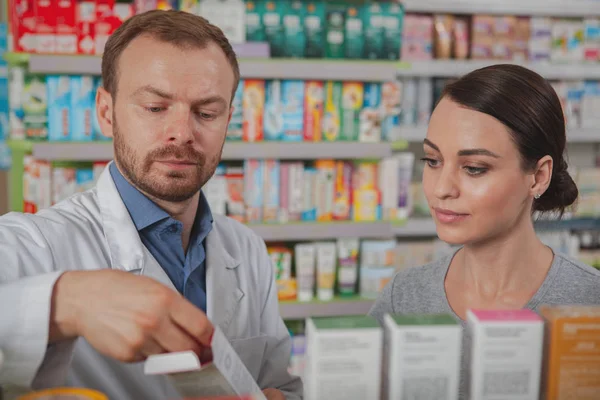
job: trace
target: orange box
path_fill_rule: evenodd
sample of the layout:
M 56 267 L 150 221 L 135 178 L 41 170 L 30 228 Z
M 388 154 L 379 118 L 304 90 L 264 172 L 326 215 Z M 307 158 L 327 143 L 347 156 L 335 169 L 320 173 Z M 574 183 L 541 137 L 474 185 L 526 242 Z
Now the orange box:
M 304 141 L 317 142 L 322 141 L 322 123 L 324 108 L 324 83 L 321 81 L 307 81 L 305 85 L 304 124 Z
M 265 80 L 244 80 L 243 99 L 243 140 L 247 142 L 255 142 L 263 140 L 263 118 L 265 102 Z
M 599 400 L 600 388 L 600 306 L 561 306 L 559 307 L 541 307 L 540 314 L 547 321 L 546 336 L 547 346 L 546 350 L 545 381 L 546 400 L 565 400 L 569 399 L 586 400 Z

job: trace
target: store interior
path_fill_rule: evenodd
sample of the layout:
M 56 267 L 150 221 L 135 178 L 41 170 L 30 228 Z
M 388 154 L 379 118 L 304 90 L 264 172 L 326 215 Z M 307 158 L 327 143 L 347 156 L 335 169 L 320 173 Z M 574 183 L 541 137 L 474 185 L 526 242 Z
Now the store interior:
M 213 213 L 227 215 L 247 225 L 265 240 L 276 272 L 281 314 L 295 340 L 290 371 L 301 376 L 304 372 L 305 318 L 366 315 L 387 282 L 400 270 L 429 263 L 453 248 L 439 239 L 421 185 L 423 145 L 429 117 L 446 83 L 478 68 L 497 63 L 517 63 L 535 71 L 551 82 L 561 101 L 566 119 L 569 167 L 581 196 L 559 221 L 547 216 L 535 220 L 540 238 L 552 248 L 600 269 L 600 0 L 496 0 L 315 1 L 207 1 L 139 0 L 128 2 L 97 1 L 94 15 L 87 15 L 80 1 L 52 2 L 60 21 L 51 35 L 40 35 L 21 22 L 41 16 L 28 9 L 4 8 L 0 28 L 0 215 L 13 211 L 34 213 L 93 186 L 113 155 L 112 143 L 101 135 L 95 113 L 95 94 L 100 82 L 102 46 L 109 34 L 131 15 L 154 8 L 175 8 L 202 15 L 224 30 L 239 57 L 241 80 L 233 102 L 235 109 L 218 169 L 203 189 Z M 110 28 L 103 34 L 88 27 L 101 25 Z M 100 13 L 105 5 L 113 11 Z

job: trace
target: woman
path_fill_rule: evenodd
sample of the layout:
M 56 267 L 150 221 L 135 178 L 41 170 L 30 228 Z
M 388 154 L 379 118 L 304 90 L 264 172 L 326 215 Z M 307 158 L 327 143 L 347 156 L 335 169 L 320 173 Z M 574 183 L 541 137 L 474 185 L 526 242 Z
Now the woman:
M 567 171 L 567 164 L 563 156 L 566 141 L 564 117 L 559 99 L 550 84 L 537 74 L 524 68 L 510 65 L 495 65 L 472 72 L 446 87 L 432 115 L 424 145 L 426 167 L 423 176 L 423 188 L 441 240 L 461 246 L 456 252 L 427 265 L 400 271 L 383 291 L 370 313 L 381 321 L 385 313 L 402 314 L 429 314 L 450 313 L 465 326 L 466 311 L 471 308 L 488 309 L 513 309 L 528 308 L 534 310 L 545 304 L 600 304 L 600 272 L 577 261 L 555 253 L 537 238 L 532 219 L 532 211 L 557 211 L 561 213 L 577 199 L 577 187 Z M 460 397 L 465 398 L 470 342 L 469 333 L 464 329 Z

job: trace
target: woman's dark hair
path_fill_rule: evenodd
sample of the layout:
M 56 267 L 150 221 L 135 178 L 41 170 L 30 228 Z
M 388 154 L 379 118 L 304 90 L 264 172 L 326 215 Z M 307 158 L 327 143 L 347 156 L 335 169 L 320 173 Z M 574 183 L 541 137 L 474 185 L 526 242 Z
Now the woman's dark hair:
M 551 182 L 545 193 L 538 199 L 534 200 L 533 211 L 559 211 L 562 216 L 565 208 L 573 204 L 578 196 L 578 189 L 568 172 L 564 152 L 566 144 L 565 121 L 561 103 L 551 84 L 538 74 L 523 67 L 505 64 L 499 64 L 476 70 L 447 85 L 442 94 L 441 98 L 447 97 L 464 107 L 490 115 L 506 126 L 520 153 L 524 170 L 529 171 L 533 169 L 541 158 L 548 155 L 554 160 Z

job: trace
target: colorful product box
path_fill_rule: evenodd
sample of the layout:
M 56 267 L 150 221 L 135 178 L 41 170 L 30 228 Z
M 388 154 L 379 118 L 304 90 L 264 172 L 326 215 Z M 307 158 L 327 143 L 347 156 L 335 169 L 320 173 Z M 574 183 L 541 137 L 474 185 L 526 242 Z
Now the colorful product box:
M 93 123 L 95 104 L 94 78 L 91 76 L 72 76 L 70 80 L 71 100 L 70 121 L 71 140 L 76 141 L 92 141 L 94 138 Z
M 330 142 L 340 140 L 341 120 L 342 96 L 342 82 L 332 81 L 327 81 L 325 84 L 325 107 L 323 123 L 323 140 Z
M 378 177 L 381 190 L 381 200 L 382 220 L 397 220 L 398 209 L 397 206 L 399 194 L 399 190 L 398 186 L 394 184 L 390 184 L 390 182 L 399 182 L 400 163 L 398 157 L 388 157 L 380 161 Z
M 306 45 L 306 36 L 304 26 L 304 21 L 306 10 L 304 2 L 299 0 L 292 0 L 289 4 L 285 12 L 283 23 L 284 27 L 285 45 L 284 43 L 285 55 L 286 57 L 295 58 L 303 58 L 304 56 Z
M 265 103 L 265 80 L 246 80 L 244 84 L 243 105 L 243 139 L 247 142 L 263 141 L 263 118 Z
M 280 186 L 279 209 L 279 222 L 284 224 L 289 222 L 290 188 L 290 171 L 291 163 L 287 162 L 280 162 Z
M 565 19 L 563 20 L 554 20 L 552 26 L 552 50 L 551 57 L 552 61 L 561 62 L 572 62 L 583 61 L 584 57 L 583 45 L 584 35 L 584 26 L 582 21 L 576 20 Z
M 64 200 L 77 193 L 76 168 L 69 166 L 63 166 L 57 163 L 53 168 L 52 173 L 52 203 L 56 204 Z
M 269 247 L 268 250 L 272 263 L 275 269 L 275 277 L 279 301 L 289 301 L 296 300 L 297 296 L 297 288 L 296 279 L 291 277 L 292 261 L 292 253 L 289 248 L 281 247 Z
M 324 2 L 320 1 L 310 1 L 306 3 L 306 13 L 304 21 L 304 26 L 306 34 L 306 39 L 305 58 L 325 58 L 326 28 L 326 7 Z
M 298 80 L 287 80 L 282 82 L 283 123 L 283 134 L 282 139 L 285 141 L 302 141 L 304 132 L 304 100 L 305 86 L 304 81 Z
M 380 107 L 381 95 L 381 84 L 377 83 L 365 83 L 364 86 L 363 105 L 359 115 L 359 120 L 360 122 L 358 140 L 361 142 L 380 142 L 381 140 L 382 111 Z
M 344 82 L 342 86 L 342 97 L 341 120 L 341 139 L 347 141 L 357 141 L 359 136 L 360 126 L 360 114 L 364 100 L 364 85 L 360 82 Z
M 263 222 L 270 223 L 279 221 L 279 209 L 280 187 L 280 166 L 279 161 L 275 160 L 262 160 L 263 165 L 264 179 L 263 183 L 264 193 L 263 197 L 264 201 L 263 216 Z
M 228 197 L 226 175 L 225 177 L 226 167 L 220 163 L 216 169 L 214 174 L 202 188 L 202 192 L 206 199 L 212 213 L 220 215 L 227 215 L 227 201 Z
M 548 61 L 551 59 L 553 35 L 553 22 L 552 18 L 544 17 L 532 17 L 530 21 L 530 28 L 531 36 L 529 42 L 529 59 L 532 61 Z
M 67 141 L 71 140 L 71 84 L 69 76 L 57 76 L 53 75 L 47 77 L 48 95 L 48 140 L 53 141 Z
M 345 21 L 345 58 L 352 59 L 361 59 L 363 56 L 365 43 L 364 42 L 363 21 L 361 16 L 359 7 L 354 5 L 348 5 L 346 10 Z
M 203 15 L 199 13 L 199 0 L 180 0 L 179 3 L 179 10 L 190 13 L 198 15 Z M 140 13 L 139 12 L 136 6 L 136 13 Z
M 50 207 L 52 204 L 51 189 L 51 180 L 52 168 L 49 162 L 36 160 L 31 156 L 25 156 L 24 161 L 23 190 L 23 205 L 25 213 L 36 213 L 41 210 Z
M 299 302 L 306 302 L 311 301 L 314 297 L 316 258 L 316 248 L 315 244 L 305 243 L 295 244 L 294 250 L 295 268 L 298 292 L 297 294 Z
M 596 18 L 585 18 L 584 21 L 584 57 L 585 61 L 589 61 L 596 62 L 600 61 L 600 19 Z
M 76 173 L 76 188 L 77 192 L 84 192 L 92 189 L 95 184 L 93 170 L 92 168 L 77 168 Z
M 307 351 L 306 356 L 305 387 L 305 395 L 307 400 L 319 400 L 324 398 L 335 399 L 380 399 L 382 339 L 382 328 L 375 319 L 367 316 L 351 317 L 308 318 L 306 324 Z
M 56 0 L 56 10 L 57 12 L 55 30 L 55 42 L 56 52 L 63 54 L 77 54 L 78 49 L 77 22 L 77 5 L 76 0 Z
M 244 196 L 244 186 L 245 182 L 244 177 L 244 169 L 237 167 L 228 167 L 225 174 L 227 189 L 227 199 L 226 212 L 229 217 L 243 223 L 246 221 L 246 216 Z
M 83 54 L 90 55 L 95 54 L 95 27 L 97 14 L 96 9 L 96 1 L 77 1 L 76 6 L 76 18 L 77 50 L 78 54 Z
M 227 140 L 239 141 L 243 139 L 243 104 L 244 82 L 243 80 L 240 80 L 235 92 L 232 104 L 233 110 L 230 122 L 228 126 L 227 136 Z
M 384 19 L 382 5 L 383 4 L 376 2 L 364 4 L 362 13 L 364 20 L 364 33 L 365 37 L 364 56 L 365 59 L 384 59 Z
M 262 20 L 262 16 L 264 12 L 264 0 L 246 0 L 246 40 L 249 42 L 263 42 L 267 41 L 264 26 Z
M 337 256 L 338 260 L 337 283 L 338 293 L 342 296 L 353 296 L 357 294 L 358 272 L 358 256 L 360 241 L 358 238 L 339 238 L 337 241 Z
M 25 134 L 28 139 L 44 140 L 48 139 L 48 101 L 47 94 L 46 77 L 42 75 L 32 74 L 26 74 L 24 84 L 24 101 L 23 105 Z
M 263 163 L 258 160 L 246 160 L 244 164 L 244 184 L 246 208 L 246 223 L 257 223 L 262 221 L 263 197 L 264 193 L 263 184 L 264 175 L 263 170 Z
M 581 118 L 582 128 L 587 128 L 594 129 L 600 122 L 600 114 L 597 112 L 600 108 L 600 82 L 596 81 L 586 81 L 584 84 L 584 93 L 581 106 Z
M 214 25 L 220 28 L 227 39 L 233 44 L 244 43 L 246 40 L 246 13 L 245 15 L 246 7 L 244 0 L 202 0 L 197 4 L 196 11 L 196 15 L 201 15 Z M 184 6 L 194 9 L 194 5 L 186 4 Z M 174 1 L 179 4 L 179 10 L 182 5 L 180 1 Z M 178 5 L 175 5 L 176 10 Z
M 265 82 L 265 98 L 263 123 L 264 131 L 264 140 L 269 140 L 276 141 L 281 139 L 284 131 L 284 124 L 283 105 L 281 96 L 282 94 L 281 80 L 269 80 Z
M 317 142 L 322 140 L 322 129 L 324 106 L 324 85 L 322 81 L 305 81 L 304 112 L 304 141 Z
M 388 141 L 398 140 L 402 99 L 402 83 L 398 81 L 390 81 L 382 83 L 382 96 L 381 103 L 383 119 L 382 126 L 382 135 L 385 141 Z
M 335 190 L 332 217 L 335 220 L 348 220 L 351 218 L 352 206 L 352 183 L 353 167 L 351 162 L 343 161 L 337 161 L 335 164 Z
M 104 48 L 109 36 L 116 30 L 116 17 L 114 17 L 114 12 L 115 0 L 96 0 L 96 20 L 93 26 L 94 48 L 94 54 L 99 55 L 103 54 Z
M 265 31 L 265 35 L 270 47 L 271 57 L 282 57 L 286 55 L 285 46 L 285 42 L 283 18 L 286 12 L 286 2 L 280 1 L 266 1 L 264 7 L 264 13 L 262 16 L 262 21 Z
M 544 382 L 544 391 L 547 399 L 558 400 L 563 400 L 575 398 L 579 400 L 596 400 L 600 391 L 600 306 L 571 306 L 551 307 L 545 306 L 540 309 L 541 316 L 545 319 L 547 326 L 546 355 L 545 359 L 546 364 Z
M 303 178 L 303 188 L 302 192 L 303 198 L 303 203 L 301 219 L 303 221 L 317 221 L 317 212 L 316 187 L 317 169 L 308 167 L 304 169 Z
M 57 11 L 58 1 L 40 0 L 36 0 L 35 4 L 36 22 L 35 28 L 36 38 L 36 52 L 41 53 L 56 53 L 57 49 L 56 41 Z
M 390 60 L 399 60 L 401 49 L 401 42 L 403 26 L 402 27 L 404 12 L 402 4 L 394 2 L 382 3 L 384 20 L 383 23 L 383 58 Z
M 384 340 L 383 365 L 383 396 L 384 400 L 437 399 L 458 400 L 458 395 L 460 376 L 462 329 L 456 320 L 450 315 L 396 315 L 385 314 L 384 319 Z
M 300 221 L 303 215 L 305 194 L 304 193 L 304 166 L 302 162 L 295 162 L 289 164 L 289 192 L 288 215 L 288 221 Z
M 360 222 L 371 222 L 379 220 L 381 215 L 380 198 L 380 191 L 373 189 L 362 189 L 353 191 L 353 197 L 352 220 Z
M 36 0 L 13 0 L 9 2 L 9 10 L 11 25 L 11 32 L 13 40 L 9 42 L 11 51 L 27 53 L 35 53 L 37 50 L 37 38 L 36 27 L 37 23 L 36 10 Z
M 433 17 L 426 15 L 406 14 L 403 21 L 403 29 L 401 51 L 401 59 L 409 61 L 412 60 L 429 60 L 433 58 Z
M 467 310 L 467 325 L 473 338 L 470 365 L 470 397 L 483 400 L 514 397 L 525 400 L 539 400 L 541 370 L 544 336 L 544 322 L 535 312 L 525 309 L 521 310 L 501 310 L 497 311 L 477 310 Z
M 314 190 L 316 195 L 317 221 L 332 221 L 333 217 L 333 213 L 335 192 L 335 174 L 336 168 L 335 161 L 329 160 L 318 160 L 315 164 L 317 170 L 316 185 Z
M 18 66 L 14 66 L 8 69 L 9 75 L 9 114 L 10 136 L 13 140 L 25 140 L 25 123 L 24 119 L 25 113 L 23 108 L 25 101 L 25 92 L 24 88 L 25 84 L 25 77 L 26 71 L 24 67 Z
M 326 3 L 326 49 L 325 54 L 326 58 L 337 59 L 343 59 L 345 56 L 345 30 L 346 4 L 341 2 L 332 1 Z

